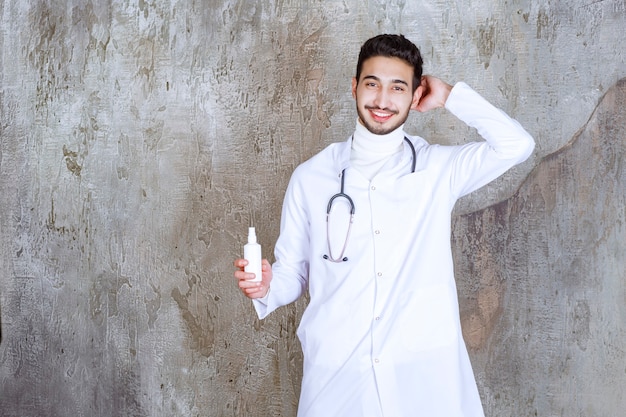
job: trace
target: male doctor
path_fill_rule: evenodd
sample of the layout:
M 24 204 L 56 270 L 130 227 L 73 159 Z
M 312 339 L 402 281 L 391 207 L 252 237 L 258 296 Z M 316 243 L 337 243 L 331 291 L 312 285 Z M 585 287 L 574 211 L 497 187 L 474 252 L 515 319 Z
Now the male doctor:
M 352 86 L 358 116 L 354 133 L 345 142 L 332 144 L 294 170 L 284 200 L 280 230 L 273 266 L 264 259 L 262 282 L 252 282 L 253 274 L 244 272 L 245 259 L 236 259 L 234 275 L 242 292 L 251 299 L 261 320 L 277 308 L 295 301 L 308 290 L 311 298 L 297 331 L 305 357 L 298 417 L 483 417 L 483 410 L 461 331 L 450 243 L 452 207 L 459 198 L 479 188 L 530 156 L 535 140 L 516 122 L 462 82 L 452 86 L 432 76 L 422 76 L 422 58 L 417 47 L 401 35 L 378 35 L 362 45 Z M 462 121 L 477 130 L 484 140 L 456 146 L 431 145 L 421 137 L 408 135 L 403 129 L 410 110 L 425 112 L 442 106 Z

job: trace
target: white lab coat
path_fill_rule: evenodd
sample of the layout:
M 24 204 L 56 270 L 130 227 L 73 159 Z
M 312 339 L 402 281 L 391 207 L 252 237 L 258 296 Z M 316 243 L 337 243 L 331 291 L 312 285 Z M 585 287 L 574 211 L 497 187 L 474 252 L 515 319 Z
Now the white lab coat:
M 289 183 L 283 206 L 280 235 L 276 245 L 271 290 L 266 299 L 253 301 L 259 317 L 263 318 L 277 308 L 297 300 L 308 288 L 311 298 L 297 330 L 304 354 L 304 369 L 298 417 L 415 417 L 468 417 L 483 416 L 482 406 L 461 331 L 450 244 L 452 209 L 458 198 L 483 186 L 529 156 L 534 148 L 534 140 L 517 122 L 491 105 L 464 83 L 457 83 L 447 100 L 446 108 L 460 119 L 477 130 L 486 141 L 456 146 L 429 145 L 423 138 L 408 136 L 416 148 L 416 172 L 411 174 L 411 150 L 405 142 L 403 153 L 393 158 L 370 182 L 350 166 L 351 141 L 332 144 L 296 169 Z M 340 173 L 345 168 L 345 191 L 355 202 L 355 216 L 345 255 L 349 261 L 334 263 L 322 257 L 328 253 L 326 221 L 327 201 L 340 189 Z M 348 222 L 346 200 L 338 199 L 333 210 L 330 238 L 333 256 L 337 256 L 345 240 Z

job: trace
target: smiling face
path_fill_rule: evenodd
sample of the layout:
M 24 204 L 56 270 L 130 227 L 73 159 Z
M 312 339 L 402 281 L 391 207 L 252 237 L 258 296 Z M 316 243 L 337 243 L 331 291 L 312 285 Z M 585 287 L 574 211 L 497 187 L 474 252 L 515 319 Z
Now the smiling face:
M 359 121 L 371 132 L 378 135 L 383 135 L 391 132 L 403 124 L 407 120 L 410 109 L 417 107 L 422 90 L 419 86 L 413 94 L 412 90 L 413 68 L 406 62 L 400 58 L 379 56 L 374 56 L 364 61 L 360 75 L 360 79 L 352 78 L 352 94 L 355 99 Z

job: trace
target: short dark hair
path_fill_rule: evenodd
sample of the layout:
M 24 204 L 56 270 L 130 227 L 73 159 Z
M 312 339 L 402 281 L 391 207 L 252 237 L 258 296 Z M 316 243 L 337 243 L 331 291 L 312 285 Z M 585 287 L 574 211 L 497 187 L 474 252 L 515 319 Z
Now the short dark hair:
M 356 76 L 357 84 L 359 81 L 363 65 L 367 59 L 378 56 L 398 58 L 406 62 L 414 69 L 412 90 L 414 92 L 421 83 L 423 60 L 418 47 L 402 35 L 381 34 L 366 41 L 362 46 L 359 55 L 357 65 Z

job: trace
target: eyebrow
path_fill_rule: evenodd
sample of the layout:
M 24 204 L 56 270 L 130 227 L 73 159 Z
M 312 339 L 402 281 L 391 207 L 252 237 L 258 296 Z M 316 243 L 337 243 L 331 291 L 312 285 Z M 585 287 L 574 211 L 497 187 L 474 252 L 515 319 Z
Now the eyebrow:
M 364 81 L 368 79 L 371 79 L 379 82 L 381 81 L 380 78 L 374 75 L 366 75 L 361 79 Z M 401 79 L 392 79 L 391 82 L 393 84 L 402 84 L 407 86 L 408 87 L 409 86 L 407 82 Z

